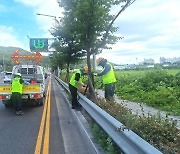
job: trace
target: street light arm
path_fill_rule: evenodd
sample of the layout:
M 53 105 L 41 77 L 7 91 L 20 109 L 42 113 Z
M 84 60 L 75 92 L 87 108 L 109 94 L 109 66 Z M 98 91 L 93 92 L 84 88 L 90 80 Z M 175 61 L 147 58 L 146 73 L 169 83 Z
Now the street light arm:
M 38 15 L 46 16 L 55 18 L 56 20 L 56 16 L 49 15 L 45 14 L 35 13 Z

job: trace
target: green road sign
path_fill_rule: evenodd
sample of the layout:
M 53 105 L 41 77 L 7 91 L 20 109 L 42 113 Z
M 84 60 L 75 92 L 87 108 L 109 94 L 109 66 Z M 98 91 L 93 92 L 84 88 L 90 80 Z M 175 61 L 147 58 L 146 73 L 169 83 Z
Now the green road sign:
M 30 50 L 33 51 L 37 50 L 44 51 L 48 51 L 48 39 L 44 38 L 30 38 Z

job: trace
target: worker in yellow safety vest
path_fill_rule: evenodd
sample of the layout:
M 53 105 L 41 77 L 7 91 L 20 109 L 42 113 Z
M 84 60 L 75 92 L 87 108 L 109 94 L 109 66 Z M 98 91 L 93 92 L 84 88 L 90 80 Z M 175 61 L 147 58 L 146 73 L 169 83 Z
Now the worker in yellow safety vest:
M 103 70 L 99 73 L 94 75 L 98 76 L 102 76 L 103 85 L 105 86 L 105 99 L 108 101 L 115 99 L 113 97 L 115 89 L 115 85 L 116 79 L 113 68 L 111 64 L 107 62 L 107 60 L 101 57 L 100 56 L 97 60 L 97 64 L 98 66 L 102 66 L 103 68 Z
M 74 109 L 78 109 L 80 105 L 79 104 L 77 98 L 77 90 L 79 86 L 85 86 L 83 82 L 82 81 L 82 76 L 86 74 L 87 74 L 88 70 L 88 68 L 89 67 L 85 66 L 84 67 L 76 71 L 72 76 L 69 83 L 69 89 L 71 93 L 72 99 L 72 107 L 70 108 Z
M 22 95 L 22 90 L 24 81 L 22 80 L 21 75 L 20 73 L 16 73 L 13 80 L 12 81 L 12 88 L 11 92 L 12 92 L 11 98 L 12 102 L 13 103 L 15 107 L 16 115 L 18 115 L 19 116 L 24 114 L 22 111 L 22 97 L 21 99 Z

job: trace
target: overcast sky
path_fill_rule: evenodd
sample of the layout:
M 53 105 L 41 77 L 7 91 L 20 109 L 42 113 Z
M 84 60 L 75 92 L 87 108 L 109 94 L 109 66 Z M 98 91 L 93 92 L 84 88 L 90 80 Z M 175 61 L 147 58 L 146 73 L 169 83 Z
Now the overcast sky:
M 171 57 L 180 57 L 180 0 L 136 0 L 132 5 L 123 12 L 115 22 L 115 26 L 119 27 L 117 34 L 118 36 L 122 36 L 125 38 L 114 45 L 111 50 L 104 50 L 100 56 L 104 57 L 109 61 L 119 64 L 135 64 L 147 59 L 151 58 L 158 62 L 160 57 L 170 58 Z M 11 46 L 20 47 L 24 49 L 29 50 L 29 40 L 27 36 L 34 38 L 37 37 L 45 37 L 52 38 L 49 32 L 49 30 L 55 22 L 53 18 L 42 16 L 37 16 L 36 13 L 49 14 L 57 17 L 61 16 L 61 10 L 58 5 L 56 0 L 0 0 L 0 46 Z M 119 9 L 118 7 L 113 9 L 112 13 L 117 13 Z

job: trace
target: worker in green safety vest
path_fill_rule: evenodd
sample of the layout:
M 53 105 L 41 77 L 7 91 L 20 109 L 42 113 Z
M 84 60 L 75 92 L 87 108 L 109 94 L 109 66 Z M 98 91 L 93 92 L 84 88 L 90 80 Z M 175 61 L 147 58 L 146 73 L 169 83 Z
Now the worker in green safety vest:
M 72 99 L 72 109 L 78 109 L 80 105 L 79 104 L 77 98 L 77 90 L 79 86 L 85 86 L 83 82 L 82 81 L 82 76 L 86 74 L 87 74 L 88 70 L 88 68 L 89 67 L 85 66 L 84 67 L 75 72 L 72 76 L 69 83 L 69 89 L 71 93 Z
M 12 92 L 11 98 L 12 102 L 13 103 L 15 107 L 16 115 L 18 115 L 19 116 L 24 114 L 22 111 L 22 97 L 21 99 L 22 95 L 22 90 L 24 81 L 22 80 L 21 75 L 20 73 L 16 73 L 13 80 L 12 81 L 12 88 L 11 92 Z
M 107 62 L 107 60 L 101 57 L 100 56 L 97 60 L 97 64 L 98 66 L 102 66 L 103 67 L 103 71 L 95 75 L 98 76 L 102 76 L 103 85 L 105 86 L 105 99 L 108 101 L 114 100 L 113 95 L 114 95 L 115 87 L 116 78 L 114 72 L 113 68 L 111 64 Z

